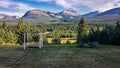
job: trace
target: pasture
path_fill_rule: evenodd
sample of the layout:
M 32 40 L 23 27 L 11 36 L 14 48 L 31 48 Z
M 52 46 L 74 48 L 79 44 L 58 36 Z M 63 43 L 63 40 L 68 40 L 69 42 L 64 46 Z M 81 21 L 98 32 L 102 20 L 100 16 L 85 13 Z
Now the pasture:
M 44 45 L 44 48 L 40 49 L 34 48 L 29 48 L 25 50 L 20 46 L 12 46 L 0 47 L 0 68 L 120 68 L 120 46 L 114 46 L 102 45 L 101 48 L 90 48 L 86 46 L 87 47 L 82 48 L 78 48 L 77 49 L 76 44 L 62 44 L 64 45 L 56 44 L 52 45 L 52 44 L 50 45 Z

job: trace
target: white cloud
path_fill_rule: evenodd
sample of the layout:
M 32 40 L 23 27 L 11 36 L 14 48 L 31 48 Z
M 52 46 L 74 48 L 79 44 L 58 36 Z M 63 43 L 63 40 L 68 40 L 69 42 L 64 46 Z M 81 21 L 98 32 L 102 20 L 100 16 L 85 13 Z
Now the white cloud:
M 94 12 L 94 10 L 105 11 L 109 9 L 115 8 L 116 7 L 120 7 L 120 4 L 115 5 L 116 3 L 120 1 L 120 0 L 38 0 L 36 1 L 43 2 L 55 2 L 57 4 L 66 8 L 80 9 L 81 9 L 83 5 L 84 6 L 87 7 L 93 10 Z M 84 7 L 83 6 L 83 8 L 84 8 Z
M 116 6 L 120 7 L 120 1 L 116 3 L 115 6 Z
M 71 0 L 36 0 L 39 2 L 53 2 L 57 4 L 58 5 L 62 6 L 66 8 L 75 8 L 71 6 L 73 5 L 72 4 Z M 32 0 L 32 1 L 33 1 L 34 0 Z
M 11 5 L 11 2 L 8 0 L 9 1 L 1 0 L 0 0 L 0 4 L 1 2 L 0 7 L 7 8 Z
M 91 11 L 96 11 L 97 10 L 102 12 L 116 7 L 120 7 L 120 0 L 26 0 L 28 1 L 32 1 L 43 2 L 54 3 L 63 7 L 67 9 L 67 8 L 71 8 L 77 10 L 79 9 L 80 12 L 82 9 L 82 13 L 83 12 L 87 12 L 88 9 L 88 13 L 91 9 Z M 33 7 L 32 7 L 29 5 L 25 3 L 16 2 L 12 0 L 0 0 L 0 7 L 11 10 L 8 12 L 7 10 L 6 12 L 2 11 L 0 13 L 3 13 L 11 15 L 17 15 L 21 16 L 27 11 L 32 9 L 36 9 Z M 83 9 L 87 9 L 86 10 L 83 11 Z M 12 12 L 12 11 L 16 11 L 17 12 Z
M 0 15 L 1 13 L 4 14 L 14 16 L 19 16 L 19 17 L 23 16 L 23 12 L 10 12 L 0 11 Z
M 81 4 L 85 5 L 94 10 L 105 11 L 116 7 L 119 7 L 114 5 L 120 0 L 92 0 L 88 1 L 86 0 L 81 3 Z
M 0 11 L 0 13 L 6 13 L 4 14 L 14 15 L 21 16 L 27 11 L 32 9 L 36 9 L 24 3 L 14 2 L 11 0 L 0 0 L 0 4 L 1 2 L 0 7 L 5 8 L 10 10 L 8 11 Z M 10 13 L 10 11 L 11 11 L 11 12 Z M 12 11 L 13 11 L 13 12 L 12 13 Z
M 29 5 L 21 3 L 17 3 L 15 8 L 19 10 L 20 11 L 27 11 L 32 9 L 36 9 L 34 8 L 29 6 Z
M 65 0 L 56 0 L 56 4 L 63 6 L 66 8 L 72 7 L 71 6 L 71 5 L 66 3 L 68 2 Z

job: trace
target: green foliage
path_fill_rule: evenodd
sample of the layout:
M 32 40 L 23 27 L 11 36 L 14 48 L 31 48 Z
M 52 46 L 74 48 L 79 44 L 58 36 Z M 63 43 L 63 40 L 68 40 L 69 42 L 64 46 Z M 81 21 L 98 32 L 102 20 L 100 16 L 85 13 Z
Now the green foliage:
M 19 34 L 20 32 L 21 34 L 21 31 L 25 29 L 25 27 L 24 22 L 22 18 L 20 18 L 17 26 Z
M 25 30 L 30 31 L 31 27 L 30 23 L 28 23 L 24 26 L 26 27 Z
M 47 23 L 33 24 L 27 23 L 25 24 L 23 20 L 21 19 L 23 18 L 20 18 L 18 23 L 17 26 L 12 24 L 9 24 L 9 26 L 7 20 L 6 22 L 5 20 L 3 24 L 1 24 L 0 33 L 0 44 L 9 43 L 16 43 L 23 44 L 23 32 L 21 31 L 25 30 L 29 31 L 31 30 L 35 31 L 39 30 L 44 33 L 43 36 L 43 40 L 46 44 L 48 39 L 46 38 L 51 38 L 53 39 L 53 43 L 60 43 L 61 39 L 59 38 L 72 38 L 76 39 L 76 37 L 78 41 L 86 42 L 90 41 L 88 42 L 99 41 L 101 45 L 102 44 L 115 44 L 119 45 L 120 43 L 120 23 L 118 22 L 117 22 L 115 27 L 115 23 L 113 24 L 100 23 L 100 22 L 95 23 L 95 22 L 87 24 L 87 22 L 85 18 L 84 17 L 80 20 L 79 24 L 69 22 L 68 24 L 68 22 L 62 23 L 62 22 L 60 23 L 56 22 L 58 23 L 52 22 L 54 23 Z M 29 33 L 28 36 L 30 42 L 33 41 L 37 42 L 39 38 L 38 35 L 39 34 L 33 34 Z M 88 27 L 89 24 L 90 30 Z M 70 41 L 66 42 L 69 43 L 69 42 Z
M 38 34 L 34 33 L 35 34 L 31 34 L 32 38 L 32 41 L 38 42 L 39 41 L 39 37 Z M 37 32 L 37 27 L 34 23 L 32 30 L 33 29 L 34 32 Z
M 96 31 L 92 31 L 94 30 L 92 29 L 89 35 L 89 38 L 90 42 L 94 41 L 98 41 L 103 44 L 115 44 L 120 45 L 120 23 L 118 22 L 117 21 L 115 28 L 112 26 L 106 26 L 102 31 L 99 29 L 97 29 Z
M 17 31 L 18 39 L 17 43 L 21 44 L 22 45 L 24 40 L 23 39 L 24 35 L 23 37 L 23 30 L 25 29 L 25 25 L 23 20 L 24 19 L 20 18 L 17 26 Z
M 59 31 L 54 31 L 54 34 L 53 39 L 54 37 L 53 42 L 56 43 L 60 43 L 60 35 Z
M 83 41 L 84 43 L 86 38 L 89 34 L 89 30 L 87 22 L 85 18 L 83 17 L 82 17 L 78 25 L 78 31 L 77 40 L 78 42 Z
M 8 31 L 8 22 L 6 21 L 4 21 L 2 26 L 5 31 Z
M 13 33 L 10 31 L 6 32 L 5 31 L 4 39 L 5 43 L 16 43 L 17 41 L 17 36 Z
M 67 40 L 66 44 L 71 44 L 69 40 Z
M 11 30 L 7 31 L 6 32 L 3 28 L 1 29 L 0 30 L 0 45 L 3 45 L 3 43 L 11 43 L 11 44 L 15 43 L 16 45 L 17 39 L 16 33 L 15 35 Z
M 114 35 L 113 37 L 114 41 L 115 44 L 120 45 L 120 24 L 119 20 L 116 24 Z
M 36 32 L 37 30 L 37 26 L 35 24 L 33 27 L 33 31 Z
M 3 38 L 0 38 L 0 45 L 3 45 L 4 41 Z
M 2 29 L 0 29 L 0 44 L 1 46 L 4 42 L 4 39 L 5 31 L 2 27 Z
M 30 31 L 31 29 L 31 25 L 32 24 L 29 23 L 25 24 L 25 29 L 23 30 Z M 32 34 L 31 33 L 27 33 L 29 40 L 30 41 L 34 40 L 32 38 Z

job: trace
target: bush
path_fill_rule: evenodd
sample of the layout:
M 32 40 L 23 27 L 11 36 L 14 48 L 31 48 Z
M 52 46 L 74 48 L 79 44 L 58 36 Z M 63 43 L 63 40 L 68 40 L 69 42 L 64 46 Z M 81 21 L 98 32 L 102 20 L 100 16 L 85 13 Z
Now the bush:
M 80 41 L 79 43 L 78 41 L 78 47 L 84 47 L 84 43 Z
M 99 48 L 100 46 L 99 42 L 97 41 L 93 41 L 95 42 L 88 42 L 88 44 L 90 47 L 91 48 Z
M 68 39 L 66 43 L 67 44 L 71 44 L 71 43 Z
M 53 39 L 53 43 L 58 44 L 60 44 L 60 40 L 58 39 Z

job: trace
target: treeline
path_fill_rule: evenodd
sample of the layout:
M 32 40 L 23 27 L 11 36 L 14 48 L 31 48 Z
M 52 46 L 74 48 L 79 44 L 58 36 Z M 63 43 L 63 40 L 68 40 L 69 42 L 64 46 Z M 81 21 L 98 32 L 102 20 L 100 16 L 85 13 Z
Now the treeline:
M 0 29 L 0 45 L 12 45 L 19 44 L 23 44 L 23 40 L 24 42 L 23 37 L 23 32 L 24 30 L 28 31 L 33 30 L 33 31 L 37 31 L 37 28 L 35 24 L 34 27 L 31 27 L 29 23 L 26 23 L 26 25 L 22 19 L 19 19 L 19 21 L 17 25 L 13 27 L 15 28 L 10 27 L 12 26 L 9 26 L 7 21 L 4 21 Z M 37 35 L 35 34 L 31 34 L 33 35 L 29 34 L 28 38 L 29 36 L 29 41 L 35 41 L 37 39 Z
M 77 31 L 76 33 L 77 29 L 77 23 L 76 25 L 70 24 L 58 24 L 60 23 L 52 24 L 54 23 L 48 24 L 43 24 L 45 23 L 39 24 L 34 24 L 26 23 L 21 19 L 20 18 L 17 24 L 12 26 L 13 25 L 8 25 L 10 24 L 6 21 L 4 21 L 0 28 L 0 33 L 1 31 L 0 36 L 0 41 L 1 39 L 0 45 L 9 45 L 9 44 L 11 45 L 18 44 L 22 45 L 23 43 L 23 32 L 24 30 L 29 31 L 31 30 L 35 31 L 39 31 L 38 30 L 44 33 L 48 33 L 43 35 L 43 40 L 46 44 L 47 42 L 47 38 L 51 38 L 53 39 L 53 43 L 60 43 L 60 38 L 73 38 L 77 36 Z M 28 34 L 29 42 L 39 41 L 38 38 L 38 34 L 29 34 L 31 33 Z
M 100 27 L 97 27 L 97 29 L 95 31 L 93 27 L 91 28 L 88 27 L 88 24 L 86 18 L 83 17 L 83 19 L 82 17 L 78 25 L 79 26 L 78 29 L 78 33 L 77 37 L 78 43 L 81 42 L 86 42 L 84 43 L 90 42 L 97 41 L 102 44 L 111 44 L 120 45 L 120 22 L 119 21 L 115 23 L 117 24 L 114 26 L 110 25 L 112 26 L 108 25 L 107 25 L 104 27 L 103 28 L 101 31 Z
M 46 23 L 42 24 L 37 24 L 38 29 L 41 29 L 42 32 L 49 32 L 49 34 L 46 34 L 47 39 L 48 38 L 53 38 L 51 37 L 55 36 L 56 31 L 58 34 L 59 32 L 59 36 L 62 38 L 67 38 L 70 37 L 68 38 L 72 37 L 76 37 L 77 33 L 77 24 L 67 24 L 69 23 L 65 24 L 66 23 L 62 24 L 64 23 L 60 24 L 62 23 L 57 23 L 51 24 L 53 23 L 49 24 L 44 24 Z
M 15 42 L 16 44 L 18 39 L 17 36 L 14 31 L 10 30 L 8 25 L 7 21 L 5 21 L 2 26 L 2 28 L 0 28 L 0 45 L 6 45 L 13 44 L 14 46 Z M 6 43 L 8 44 L 5 44 Z
M 8 22 L 6 21 L 5 20 L 0 28 L 0 45 L 8 45 L 9 43 L 14 45 L 15 44 L 23 44 L 23 30 L 29 31 L 31 30 L 36 31 L 40 31 L 46 34 L 43 34 L 43 40 L 46 44 L 47 42 L 47 38 L 51 38 L 53 39 L 53 43 L 60 43 L 60 39 L 63 38 L 71 38 L 75 39 L 79 41 L 79 40 L 85 42 L 85 43 L 94 41 L 98 41 L 102 44 L 115 44 L 120 45 L 120 22 L 117 22 L 116 25 L 108 25 L 101 23 L 103 24 L 97 23 L 99 24 L 95 23 L 96 24 L 92 23 L 88 23 L 86 19 L 85 18 L 81 18 L 80 22 L 78 23 L 80 24 L 74 23 L 44 23 L 34 24 L 26 23 L 21 19 L 19 19 L 18 23 L 16 25 L 12 26 L 13 25 L 8 25 Z M 29 39 L 30 43 L 31 41 L 35 42 L 33 41 L 38 41 L 38 35 L 36 34 L 29 34 Z
M 40 23 L 42 24 L 37 24 L 38 29 L 42 29 L 40 30 L 44 33 L 48 33 L 43 35 L 45 37 L 43 39 L 44 43 L 48 43 L 49 40 L 46 38 L 52 38 L 52 43 L 60 43 L 61 40 L 59 39 L 64 38 L 76 38 L 77 36 L 77 24 L 61 23 Z
M 98 27 L 96 31 L 93 30 L 93 28 L 88 36 L 88 40 L 93 41 L 98 41 L 103 44 L 111 44 L 120 45 L 120 22 L 118 22 L 120 21 L 116 22 L 116 26 L 115 27 L 111 26 L 109 26 L 105 25 L 107 26 L 102 29 L 104 30 L 100 30 L 99 27 Z

